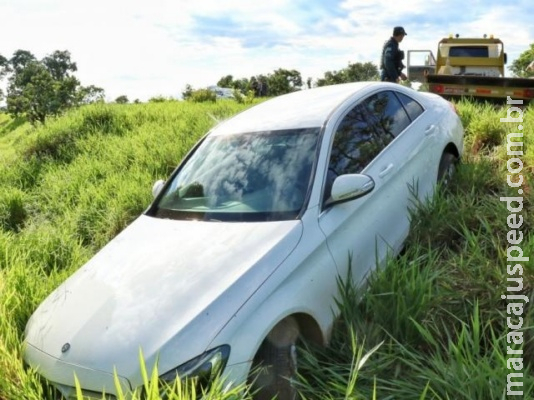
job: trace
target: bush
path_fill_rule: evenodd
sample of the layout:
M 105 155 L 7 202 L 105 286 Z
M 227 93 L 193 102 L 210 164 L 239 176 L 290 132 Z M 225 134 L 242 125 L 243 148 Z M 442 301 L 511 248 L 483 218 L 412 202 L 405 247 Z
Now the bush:
M 167 98 L 163 96 L 156 96 L 151 98 L 147 101 L 150 103 L 163 103 L 169 101 L 174 101 L 174 99 L 169 97 L 170 98 Z
M 239 104 L 252 104 L 255 98 L 255 93 L 253 90 L 249 90 L 245 95 L 239 90 L 235 88 L 233 92 L 234 98 Z
M 188 100 L 199 103 L 202 102 L 216 102 L 216 93 L 208 89 L 199 89 L 193 91 L 188 99 Z
M 26 194 L 23 192 L 15 188 L 9 189 L 9 188 L 1 193 L 0 194 L 0 229 L 2 229 L 17 232 L 22 228 L 27 216 L 27 212 L 25 208 L 25 200 Z

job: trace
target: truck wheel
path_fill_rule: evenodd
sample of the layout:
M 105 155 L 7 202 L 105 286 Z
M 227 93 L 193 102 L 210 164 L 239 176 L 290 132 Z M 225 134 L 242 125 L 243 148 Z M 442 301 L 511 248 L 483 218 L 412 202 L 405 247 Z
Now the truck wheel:
M 297 391 L 294 385 L 297 375 L 297 359 L 296 344 L 299 334 L 297 322 L 292 317 L 288 317 L 275 326 L 271 332 L 263 342 L 254 358 L 252 369 L 253 394 L 254 400 L 271 400 L 276 396 L 277 400 L 297 400 Z
M 448 152 L 444 152 L 441 158 L 438 169 L 438 175 L 437 180 L 438 184 L 444 187 L 448 186 L 452 177 L 455 173 L 456 167 L 458 160 L 456 156 Z

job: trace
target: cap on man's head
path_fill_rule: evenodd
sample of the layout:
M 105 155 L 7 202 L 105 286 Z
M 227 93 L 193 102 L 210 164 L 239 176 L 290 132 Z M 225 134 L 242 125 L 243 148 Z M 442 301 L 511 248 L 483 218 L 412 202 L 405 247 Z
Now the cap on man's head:
M 393 32 L 393 36 L 403 35 L 407 35 L 407 34 L 403 27 L 399 26 L 395 27 L 394 26 Z

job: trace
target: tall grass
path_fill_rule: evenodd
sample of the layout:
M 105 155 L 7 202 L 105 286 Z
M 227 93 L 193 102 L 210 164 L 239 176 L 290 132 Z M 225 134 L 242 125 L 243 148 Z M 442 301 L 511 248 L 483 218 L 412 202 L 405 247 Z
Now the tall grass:
M 317 348 L 304 343 L 299 353 L 300 393 L 304 399 L 504 399 L 506 390 L 506 302 L 500 298 L 506 290 L 507 211 L 499 196 L 515 195 L 506 182 L 506 137 L 515 127 L 499 122 L 507 111 L 493 106 L 462 101 L 457 104 L 466 132 L 466 153 L 448 190 L 439 192 L 431 203 L 414 205 L 412 228 L 404 253 L 373 274 L 365 291 L 340 278 L 338 299 L 340 312 L 329 348 Z M 191 147 L 215 123 L 249 106 L 229 101 L 210 103 L 171 102 L 130 105 L 95 105 L 77 109 L 39 129 L 2 117 L 0 121 L 0 399 L 52 399 L 53 391 L 32 371 L 24 368 L 21 357 L 24 327 L 31 313 L 48 294 L 142 212 L 151 200 L 150 188 L 155 180 L 166 178 Z M 525 254 L 534 254 L 532 187 L 534 157 L 529 150 L 534 136 L 531 109 L 525 112 L 524 147 L 525 203 L 522 247 Z M 534 311 L 528 306 L 524 322 L 525 398 L 534 398 L 533 358 L 534 354 L 533 323 Z M 243 387 L 230 390 L 220 381 L 205 398 L 237 399 L 250 396 Z M 533 281 L 534 265 L 525 264 L 523 293 L 534 301 Z M 153 400 L 159 398 L 157 380 L 149 378 L 156 371 L 146 371 L 145 390 Z M 181 399 L 194 398 L 193 387 L 171 387 L 171 398 Z
M 306 397 L 320 399 L 347 399 L 346 392 L 354 349 L 349 346 L 354 335 L 361 339 L 358 349 L 368 351 L 378 344 L 382 343 L 359 372 L 358 386 L 350 399 L 379 399 L 506 399 L 507 370 L 506 365 L 507 329 L 506 322 L 506 303 L 500 296 L 506 292 L 506 277 L 507 217 L 509 212 L 498 197 L 515 195 L 506 184 L 506 136 L 514 128 L 500 122 L 499 118 L 507 116 L 503 109 L 462 101 L 458 106 L 466 128 L 466 154 L 450 187 L 438 193 L 431 203 L 417 205 L 412 220 L 412 228 L 405 251 L 400 257 L 390 260 L 386 268 L 372 275 L 367 290 L 362 292 L 348 284 L 340 285 L 339 301 L 341 313 L 331 347 L 304 352 L 301 364 Z M 527 306 L 524 322 L 524 385 L 522 389 L 528 399 L 534 398 L 534 340 L 534 310 Z M 525 253 L 531 254 L 534 244 L 532 236 L 532 192 L 526 190 L 523 228 L 525 239 L 521 245 Z M 525 264 L 523 293 L 534 301 L 534 268 L 532 262 Z M 533 177 L 531 152 L 522 157 L 527 189 Z M 530 110 L 526 114 L 525 148 L 533 139 Z
M 57 286 L 85 262 L 100 248 L 141 213 L 151 200 L 151 186 L 155 180 L 166 177 L 190 148 L 218 119 L 223 120 L 246 107 L 229 101 L 210 105 L 172 102 L 137 105 L 94 105 L 75 110 L 63 117 L 51 120 L 46 127 L 17 126 L 13 131 L 2 131 L 0 141 L 0 399 L 30 399 L 51 398 L 52 394 L 39 380 L 33 372 L 24 370 L 21 360 L 21 343 L 26 322 L 39 303 Z M 13 123 L 6 118 L 3 127 Z

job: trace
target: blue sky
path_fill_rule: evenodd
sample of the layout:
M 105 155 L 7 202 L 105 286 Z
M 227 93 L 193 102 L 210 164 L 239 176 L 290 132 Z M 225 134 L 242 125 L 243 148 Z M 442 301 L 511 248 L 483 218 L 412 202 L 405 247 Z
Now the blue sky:
M 221 77 L 229 74 L 237 78 L 270 73 L 279 68 L 300 70 L 303 79 L 323 77 L 325 71 L 340 70 L 350 63 L 371 61 L 378 65 L 382 44 L 391 34 L 392 26 L 403 25 L 408 33 L 401 45 L 402 50 L 430 49 L 435 52 L 438 40 L 452 33 L 468 36 L 494 35 L 502 39 L 510 63 L 534 41 L 534 2 L 527 0 L 514 1 L 408 0 L 396 2 L 389 0 L 360 1 L 352 0 L 272 0 L 260 2 L 249 0 L 96 0 L 81 2 L 70 0 L 0 0 L 0 53 L 8 58 L 18 49 L 30 50 L 39 59 L 57 50 L 69 50 L 78 67 L 76 75 L 84 85 L 94 84 L 105 89 L 109 101 L 121 95 L 144 101 L 153 96 L 178 97 L 188 83 L 197 88 L 215 84 Z

